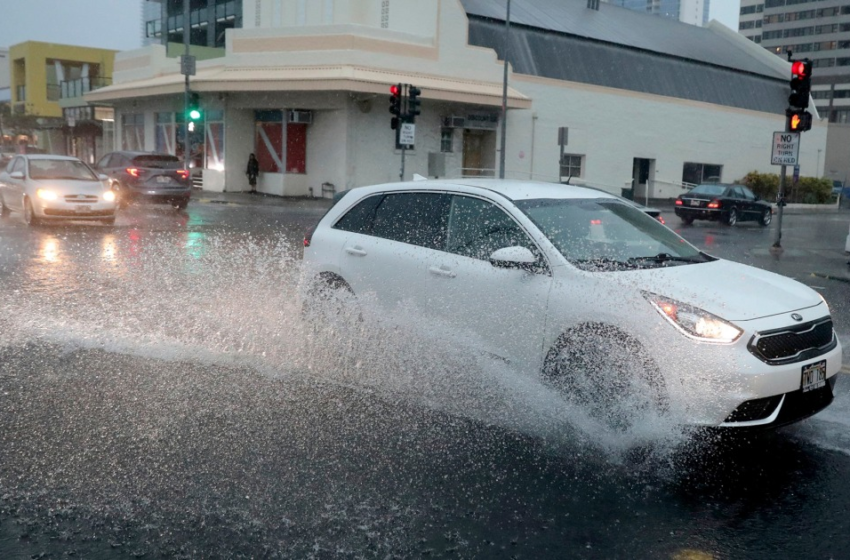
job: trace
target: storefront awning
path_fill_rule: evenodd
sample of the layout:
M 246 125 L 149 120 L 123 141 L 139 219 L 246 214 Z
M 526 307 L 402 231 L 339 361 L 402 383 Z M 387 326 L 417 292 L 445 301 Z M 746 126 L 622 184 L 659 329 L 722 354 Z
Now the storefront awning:
M 502 84 L 467 80 L 451 77 L 431 76 L 352 66 L 323 66 L 318 67 L 264 68 L 228 68 L 222 67 L 201 69 L 191 80 L 192 90 L 202 92 L 277 91 L 340 91 L 379 94 L 387 94 L 389 85 L 396 83 L 413 83 L 423 91 L 422 97 L 428 99 L 502 107 Z M 103 102 L 182 93 L 184 89 L 184 75 L 170 74 L 142 80 L 119 83 L 89 92 L 84 97 L 87 102 Z M 531 99 L 509 86 L 507 104 L 509 108 L 527 109 L 531 107 Z

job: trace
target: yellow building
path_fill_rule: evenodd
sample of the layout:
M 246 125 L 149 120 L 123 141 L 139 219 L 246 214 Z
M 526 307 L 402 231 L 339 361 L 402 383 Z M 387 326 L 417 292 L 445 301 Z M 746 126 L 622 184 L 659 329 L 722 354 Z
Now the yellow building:
M 111 123 L 112 108 L 91 106 L 82 99 L 85 93 L 111 84 L 114 58 L 117 51 L 112 50 L 32 41 L 12 45 L 9 49 L 10 83 L 12 111 L 17 114 L 39 117 L 39 128 L 35 133 L 34 143 L 39 147 L 53 153 L 68 153 L 91 161 L 98 151 L 97 144 L 103 144 L 104 121 Z M 111 136 L 107 144 L 111 147 Z

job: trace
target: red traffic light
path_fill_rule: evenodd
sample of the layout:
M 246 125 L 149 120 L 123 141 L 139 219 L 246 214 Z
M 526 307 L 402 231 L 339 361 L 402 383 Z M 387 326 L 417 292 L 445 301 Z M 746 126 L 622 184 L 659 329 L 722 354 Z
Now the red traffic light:
M 792 63 L 792 68 L 791 68 L 793 76 L 806 77 L 806 63 L 803 61 L 796 61 Z
M 392 85 L 390 88 L 390 92 L 392 96 L 399 96 L 400 94 L 400 90 L 398 85 Z

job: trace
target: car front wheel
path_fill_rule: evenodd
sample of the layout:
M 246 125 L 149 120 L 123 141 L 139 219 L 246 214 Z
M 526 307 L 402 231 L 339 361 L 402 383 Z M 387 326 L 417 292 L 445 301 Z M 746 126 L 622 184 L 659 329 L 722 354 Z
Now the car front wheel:
M 768 209 L 764 209 L 760 217 L 759 222 L 761 226 L 767 226 L 771 223 L 772 219 L 772 212 L 770 208 L 766 208 Z
M 583 410 L 586 414 L 611 430 L 619 432 L 627 431 L 637 424 L 657 418 L 666 413 L 668 406 L 664 382 L 654 362 L 640 343 L 616 328 L 608 325 L 591 323 L 568 331 L 560 337 L 558 344 L 548 353 L 542 377 L 563 395 L 565 399 Z
M 32 204 L 29 198 L 26 198 L 24 204 L 24 220 L 27 225 L 32 226 L 36 226 L 40 224 L 40 220 L 35 214 Z

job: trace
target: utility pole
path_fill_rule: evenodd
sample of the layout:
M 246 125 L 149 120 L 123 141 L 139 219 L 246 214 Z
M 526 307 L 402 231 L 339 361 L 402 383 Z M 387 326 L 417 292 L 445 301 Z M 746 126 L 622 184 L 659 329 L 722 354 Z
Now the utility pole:
M 508 71 L 510 44 L 510 14 L 511 0 L 507 0 L 506 15 L 506 21 L 504 43 L 504 60 L 503 83 L 502 99 L 501 122 L 501 144 L 500 155 L 499 178 L 504 180 L 505 176 L 506 142 L 506 127 L 507 105 Z

